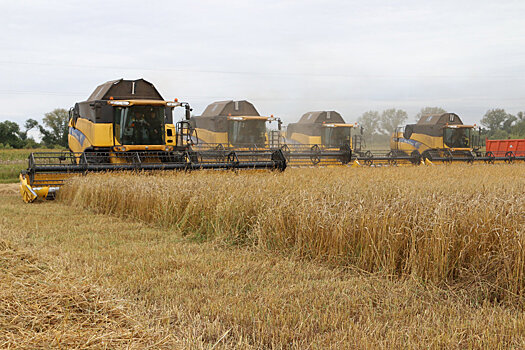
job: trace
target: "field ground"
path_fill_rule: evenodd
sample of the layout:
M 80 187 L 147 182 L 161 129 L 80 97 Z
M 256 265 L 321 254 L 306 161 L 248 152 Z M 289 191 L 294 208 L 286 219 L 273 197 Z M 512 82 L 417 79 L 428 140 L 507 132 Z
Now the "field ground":
M 282 245 L 261 245 L 263 237 L 259 231 L 259 240 L 232 241 L 221 226 L 209 227 L 196 236 L 181 221 L 163 222 L 172 212 L 142 218 L 125 206 L 113 206 L 104 191 L 114 191 L 113 177 L 96 176 L 79 180 L 61 200 L 27 205 L 19 199 L 17 185 L 0 185 L 0 280 L 5 287 L 0 292 L 0 347 L 146 348 L 291 348 L 301 349 L 350 348 L 525 348 L 525 316 L 520 299 L 504 297 L 500 303 L 479 291 L 476 283 L 468 285 L 455 279 L 457 275 L 432 282 L 432 276 L 422 277 L 419 270 L 384 270 L 390 265 L 359 262 L 350 263 L 344 256 L 332 260 L 328 254 L 316 255 Z M 423 200 L 438 195 L 450 197 L 429 204 L 429 210 L 438 213 L 440 205 L 466 203 L 464 213 L 449 223 L 457 230 L 470 223 L 487 224 L 479 218 L 464 222 L 460 217 L 477 214 L 478 204 L 501 197 L 501 202 L 484 205 L 500 219 L 493 220 L 496 232 L 523 236 L 523 213 L 524 166 L 493 166 L 490 174 L 483 165 L 476 167 L 450 167 L 451 175 L 422 198 L 415 198 L 412 192 L 425 187 L 405 188 L 406 182 L 419 177 L 441 177 L 447 172 L 441 168 L 385 169 L 359 169 L 340 173 L 356 183 L 355 191 L 368 179 L 371 183 L 352 199 L 353 207 L 370 206 L 373 200 L 381 205 L 381 198 L 361 196 L 365 192 L 384 187 L 389 201 L 394 203 L 407 193 L 413 196 L 401 202 L 409 216 L 415 208 L 408 206 L 411 199 L 424 212 Z M 284 174 L 234 175 L 230 173 L 196 175 L 193 183 L 187 174 L 168 177 L 144 176 L 133 181 L 126 175 L 122 177 L 135 189 L 134 198 L 125 186 L 121 195 L 128 199 L 126 205 L 138 205 L 152 212 L 158 209 L 156 200 L 166 200 L 154 192 L 168 186 L 179 199 L 191 194 L 197 201 L 186 205 L 187 222 L 196 224 L 191 214 L 208 215 L 211 207 L 232 226 L 232 232 L 239 229 L 224 213 L 235 208 L 224 205 L 234 202 L 243 220 L 250 221 L 253 203 L 268 195 L 264 189 L 281 182 L 283 188 L 301 180 L 303 203 L 297 203 L 298 216 L 304 215 L 310 200 L 318 202 L 319 215 L 331 216 L 323 205 L 330 205 L 345 188 L 315 188 L 320 182 L 334 185 L 336 169 L 293 170 Z M 96 214 L 87 202 L 96 196 L 109 203 L 103 210 L 111 214 Z M 267 227 L 251 221 L 250 227 L 239 228 L 249 237 L 253 230 Z M 222 202 L 216 195 L 233 186 L 236 190 Z M 504 283 L 484 274 L 479 289 L 490 283 Z M 507 177 L 499 190 L 493 177 L 498 172 Z M 193 228 L 202 231 L 205 225 L 218 225 L 217 221 L 203 221 Z M 92 197 L 86 196 L 87 186 L 100 184 Z M 205 203 L 206 194 L 196 189 L 205 184 L 212 196 Z M 471 177 L 472 187 L 459 180 L 461 174 Z M 297 202 L 298 198 L 286 192 L 281 199 Z M 398 176 L 402 185 L 392 187 L 392 178 Z M 385 216 L 392 210 L 401 214 L 400 207 L 385 208 Z M 490 250 L 493 255 L 502 252 L 511 256 L 511 250 Z M 134 202 L 140 195 L 147 197 L 142 204 Z M 237 203 L 241 191 L 246 202 Z M 189 184 L 187 190 L 177 188 L 183 183 Z M 312 210 L 308 217 L 320 219 Z M 464 188 L 464 193 L 457 195 L 457 188 Z M 321 196 L 309 198 L 316 190 Z M 321 171 L 309 178 L 308 172 Z M 522 192 L 511 196 L 512 189 Z M 328 219 L 318 225 L 330 225 Z M 308 227 L 317 233 L 320 228 Z M 260 193 L 253 191 L 258 184 Z

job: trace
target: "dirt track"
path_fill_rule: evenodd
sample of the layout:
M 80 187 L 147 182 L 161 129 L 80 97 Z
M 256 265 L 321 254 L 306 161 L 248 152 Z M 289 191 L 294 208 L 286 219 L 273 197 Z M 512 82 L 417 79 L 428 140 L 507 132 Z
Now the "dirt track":
M 0 195 L 18 195 L 19 193 L 19 188 L 20 188 L 18 183 L 13 183 L 15 184 L 0 184 Z

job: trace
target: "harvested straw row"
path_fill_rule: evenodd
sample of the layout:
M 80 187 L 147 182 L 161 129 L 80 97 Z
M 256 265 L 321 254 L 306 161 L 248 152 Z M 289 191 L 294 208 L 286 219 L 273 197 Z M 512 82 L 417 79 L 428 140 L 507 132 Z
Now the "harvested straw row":
M 151 327 L 145 327 L 131 316 L 124 303 L 101 291 L 85 281 L 77 280 L 55 272 L 28 254 L 14 249 L 6 241 L 0 241 L 0 315 L 0 348 L 25 348 L 29 349 L 68 348 L 96 349 L 105 348 L 144 348 L 149 345 L 162 345 L 170 340 Z

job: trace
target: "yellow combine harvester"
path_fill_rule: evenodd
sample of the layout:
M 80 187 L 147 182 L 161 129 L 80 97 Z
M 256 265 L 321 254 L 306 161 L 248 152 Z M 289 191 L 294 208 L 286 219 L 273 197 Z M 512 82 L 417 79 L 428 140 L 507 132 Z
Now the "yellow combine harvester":
M 409 124 L 404 127 L 400 127 L 391 135 L 389 151 L 360 151 L 356 158 L 364 165 L 392 165 L 409 164 L 418 165 L 422 163 L 429 164 L 433 162 L 443 162 L 462 161 L 471 163 L 477 160 L 484 160 L 479 154 L 479 135 L 474 132 L 475 126 L 469 125 L 464 125 L 458 115 L 454 113 L 445 113 L 422 116 L 416 124 Z
M 214 150 L 218 153 L 230 150 L 257 150 L 262 149 L 282 151 L 288 163 L 295 166 L 306 165 L 313 165 L 348 164 L 352 159 L 350 131 L 354 124 L 345 124 L 338 112 L 312 112 L 320 114 L 320 118 L 314 118 L 306 122 L 291 124 L 293 129 L 295 124 L 300 124 L 299 129 L 307 134 L 301 138 L 297 132 L 292 138 L 287 138 L 281 130 L 282 123 L 280 118 L 261 116 L 253 105 L 247 101 L 235 101 L 231 100 L 212 103 L 205 110 L 202 115 L 191 118 L 192 127 L 196 130 L 196 142 L 200 149 Z M 276 128 L 270 129 L 274 121 Z M 324 117 L 326 119 L 324 123 L 320 120 Z M 331 114 L 333 119 L 329 120 Z
M 298 161 L 302 161 L 306 164 L 321 165 L 336 165 L 347 164 L 352 161 L 352 131 L 356 124 L 347 124 L 339 113 L 335 111 L 317 111 L 305 113 L 297 123 L 292 123 L 288 125 L 286 131 L 285 144 L 282 148 L 283 152 L 291 164 Z
M 391 151 L 395 157 L 416 156 L 421 156 L 423 160 L 448 162 L 457 161 L 473 162 L 476 158 L 476 151 L 478 150 L 479 136 L 475 132 L 475 126 L 471 125 L 464 125 L 459 116 L 454 113 L 445 113 L 422 116 L 416 124 L 410 124 L 405 126 L 404 130 L 399 130 L 394 133 L 391 138 Z
M 29 158 L 29 167 L 20 176 L 22 196 L 27 203 L 38 199 L 52 199 L 66 178 L 89 172 L 122 171 L 220 169 L 254 169 L 267 168 L 285 170 L 286 161 L 281 151 L 265 151 L 249 152 L 249 158 L 243 150 L 226 152 L 221 158 L 212 152 L 196 151 L 192 148 L 193 130 L 189 121 L 191 109 L 188 103 L 173 101 L 165 101 L 153 85 L 145 80 L 126 80 L 120 79 L 100 85 L 86 101 L 78 103 L 70 111 L 68 143 L 69 152 L 32 153 Z M 186 119 L 174 123 L 172 112 L 175 107 L 184 107 Z
M 261 116 L 249 101 L 224 101 L 214 102 L 207 107 L 201 116 L 195 116 L 190 119 L 191 128 L 195 131 L 192 138 L 195 149 L 213 155 L 218 159 L 224 159 L 230 151 L 237 153 L 240 160 L 248 162 L 255 160 L 260 152 L 278 153 L 284 156 L 283 152 L 277 148 L 268 146 L 273 141 L 268 138 L 278 136 L 279 130 L 267 131 L 267 124 L 274 124 L 277 129 L 281 129 L 281 120 L 272 116 Z
M 201 147 L 223 149 L 235 148 L 240 149 L 256 149 L 267 148 L 269 142 L 267 130 L 267 124 L 275 123 L 279 130 L 281 126 L 281 120 L 272 116 L 261 116 L 252 104 L 247 101 L 221 101 L 210 104 L 200 116 L 191 117 L 190 122 L 195 131 L 195 144 Z

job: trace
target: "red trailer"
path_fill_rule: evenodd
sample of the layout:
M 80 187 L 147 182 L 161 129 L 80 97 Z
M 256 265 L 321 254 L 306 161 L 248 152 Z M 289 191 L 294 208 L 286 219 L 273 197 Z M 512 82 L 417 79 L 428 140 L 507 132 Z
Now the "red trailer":
M 515 157 L 521 157 L 525 156 L 525 139 L 518 139 L 496 140 L 490 140 L 486 139 L 486 149 L 487 153 L 492 152 L 496 157 L 506 155 L 512 152 Z

